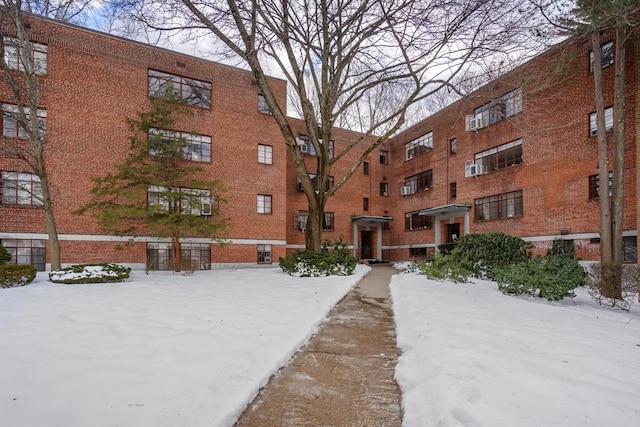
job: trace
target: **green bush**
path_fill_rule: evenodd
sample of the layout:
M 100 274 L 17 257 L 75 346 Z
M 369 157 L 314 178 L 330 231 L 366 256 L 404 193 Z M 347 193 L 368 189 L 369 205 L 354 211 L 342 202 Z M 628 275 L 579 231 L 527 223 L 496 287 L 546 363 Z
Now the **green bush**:
M 456 246 L 457 242 L 453 241 L 455 242 L 447 242 L 440 245 L 438 245 L 438 249 L 442 255 L 447 255 L 451 254 L 453 250 Z
M 504 294 L 512 294 L 516 295 L 527 294 L 552 300 L 557 300 L 574 296 L 573 290 L 584 282 L 585 271 L 575 258 L 568 256 L 549 254 L 542 257 L 527 260 L 512 264 L 494 268 L 493 273 L 499 288 Z
M 413 262 L 410 267 L 431 279 L 440 280 L 446 280 L 458 283 L 463 283 L 467 281 L 468 277 L 472 275 L 472 272 L 463 265 L 459 263 L 451 256 L 441 255 L 438 254 L 428 261 Z
M 120 265 L 104 263 L 105 264 L 80 264 L 49 272 L 49 280 L 55 283 L 72 284 L 101 283 L 106 283 L 121 282 L 129 278 L 131 269 Z
M 0 265 L 0 288 L 7 288 L 27 285 L 35 279 L 37 272 L 36 268 L 31 265 L 15 265 Z
M 10 253 L 8 252 L 6 248 L 0 245 L 0 265 L 4 265 L 9 262 L 10 262 L 12 258 Z
M 320 253 L 304 251 L 292 254 L 285 258 L 279 257 L 279 264 L 283 271 L 293 276 L 302 277 L 318 277 L 334 275 L 343 276 L 351 275 L 355 269 L 357 263 L 357 259 L 352 254 L 345 242 L 340 239 L 334 243 L 328 240 L 323 243 L 322 249 Z
M 504 234 L 500 232 L 481 234 L 476 233 L 463 236 L 457 243 L 451 253 L 451 257 L 466 270 L 470 270 L 475 277 L 482 278 L 494 279 L 494 269 L 507 265 L 522 262 L 531 258 L 531 251 L 533 245 L 519 238 Z

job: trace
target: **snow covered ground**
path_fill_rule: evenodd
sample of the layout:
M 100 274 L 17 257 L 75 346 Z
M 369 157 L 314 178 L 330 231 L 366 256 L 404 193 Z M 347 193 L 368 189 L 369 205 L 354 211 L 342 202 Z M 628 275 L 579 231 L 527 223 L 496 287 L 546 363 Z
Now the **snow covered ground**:
M 333 305 L 366 273 L 368 267 L 359 266 L 354 277 L 294 278 L 274 269 L 197 272 L 192 277 L 168 273 L 136 274 L 125 283 L 92 285 L 53 285 L 41 274 L 34 284 L 22 288 L 0 289 L 0 427 L 167 427 L 230 426 L 265 383 L 315 331 Z M 604 309 L 595 305 L 581 288 L 576 299 L 554 303 L 538 299 L 503 296 L 491 281 L 460 285 L 432 281 L 410 272 L 393 277 L 391 287 L 401 355 L 395 374 L 403 393 L 404 427 L 484 426 L 489 427 L 623 427 L 640 426 L 640 307 L 636 303 L 630 313 Z
M 640 427 L 640 311 L 637 303 L 629 313 L 601 308 L 593 303 L 584 289 L 578 289 L 576 299 L 554 303 L 532 298 L 518 298 L 501 294 L 493 282 L 481 281 L 462 285 L 433 281 L 414 273 L 395 275 L 390 283 L 397 328 L 397 343 L 402 353 L 396 368 L 396 379 L 402 389 L 403 427 L 450 426 L 503 426 L 532 427 L 555 426 L 578 427 Z
M 72 285 L 51 284 L 41 272 L 33 284 L 20 288 L 0 289 L 0 426 L 7 427 L 165 427 L 230 426 L 273 373 L 284 364 L 315 331 L 328 312 L 369 269 L 359 265 L 355 275 L 349 277 L 295 278 L 282 273 L 279 268 L 249 270 L 196 272 L 193 276 L 156 272 L 149 275 L 137 271 L 128 282 L 114 284 Z

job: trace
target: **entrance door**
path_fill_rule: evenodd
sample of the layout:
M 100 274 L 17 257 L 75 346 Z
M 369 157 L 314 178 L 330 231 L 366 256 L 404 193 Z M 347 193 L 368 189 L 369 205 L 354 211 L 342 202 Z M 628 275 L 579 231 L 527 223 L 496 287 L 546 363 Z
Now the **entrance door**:
M 452 242 L 458 240 L 460 237 L 460 225 L 459 223 L 456 223 L 452 224 L 447 224 L 446 227 L 447 238 L 447 242 Z
M 371 245 L 372 231 L 361 231 L 361 259 L 373 259 L 371 254 L 372 250 Z

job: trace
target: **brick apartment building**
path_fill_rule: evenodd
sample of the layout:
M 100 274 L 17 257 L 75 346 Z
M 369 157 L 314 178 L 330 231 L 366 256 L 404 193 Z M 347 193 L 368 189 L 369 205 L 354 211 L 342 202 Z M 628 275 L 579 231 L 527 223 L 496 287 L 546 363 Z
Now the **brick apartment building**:
M 333 240 L 344 238 L 360 259 L 403 260 L 427 256 L 439 245 L 469 232 L 501 231 L 531 240 L 542 253 L 558 239 L 585 260 L 598 259 L 597 145 L 590 128 L 594 111 L 593 82 L 589 67 L 589 42 L 573 41 L 561 45 L 415 125 L 376 149 L 356 174 L 326 204 L 324 237 Z M 150 236 L 131 238 L 105 235 L 89 215 L 79 217 L 72 213 L 90 199 L 91 177 L 103 176 L 127 157 L 130 141 L 125 119 L 150 108 L 148 97 L 170 80 L 188 96 L 194 115 L 180 118 L 177 129 L 190 146 L 186 160 L 204 167 L 204 175 L 223 181 L 226 191 L 218 213 L 229 219 L 228 244 L 221 247 L 204 238 L 186 238 L 182 249 L 202 267 L 267 264 L 304 247 L 304 228 L 307 205 L 277 125 L 265 109 L 250 72 L 51 20 L 30 18 L 29 36 L 42 69 L 40 80 L 40 113 L 46 120 L 48 166 L 63 263 L 115 262 L 159 269 L 169 253 L 168 243 Z M 17 188 L 27 185 L 37 189 L 37 179 L 25 165 L 4 157 L 0 161 L 2 180 L 0 204 L 0 241 L 20 263 L 31 263 L 45 270 L 47 259 L 45 218 L 35 199 Z M 639 42 L 635 39 L 628 49 L 624 242 L 627 261 L 637 261 L 637 130 L 640 124 L 638 73 Z M 612 106 L 613 73 L 611 39 L 604 39 L 606 106 Z M 3 138 L 21 138 L 10 114 L 3 114 Z M 334 134 L 333 149 L 337 152 L 356 136 L 339 128 Z M 333 165 L 334 178 L 340 180 L 358 152 Z M 276 79 L 269 80 L 282 106 L 286 103 L 286 82 Z M 13 109 L 9 88 L 1 86 L 0 100 L 6 113 Z M 6 59 L 11 62 L 11 29 L 3 28 Z M 304 125 L 293 118 L 290 123 L 304 145 Z M 548 71 L 562 63 L 562 81 Z M 314 156 L 310 145 L 305 159 L 313 171 Z

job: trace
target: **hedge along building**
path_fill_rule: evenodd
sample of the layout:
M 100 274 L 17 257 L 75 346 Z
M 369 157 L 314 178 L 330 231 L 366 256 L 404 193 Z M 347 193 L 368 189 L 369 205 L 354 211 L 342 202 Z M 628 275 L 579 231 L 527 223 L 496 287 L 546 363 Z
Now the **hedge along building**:
M 440 244 L 470 232 L 501 231 L 531 240 L 543 251 L 559 237 L 574 244 L 578 255 L 585 259 L 598 259 L 598 214 L 596 187 L 592 177 L 597 173 L 596 139 L 590 135 L 590 115 L 595 111 L 588 43 L 567 42 L 416 125 L 374 150 L 360 170 L 326 204 L 324 237 L 332 240 L 345 239 L 360 259 L 399 260 L 425 256 Z M 278 129 L 263 102 L 249 72 L 71 25 L 30 17 L 29 37 L 46 56 L 47 70 L 41 77 L 41 109 L 46 112 L 47 159 L 64 264 L 107 261 L 160 268 L 169 254 L 168 244 L 151 236 L 140 236 L 122 250 L 116 248 L 132 239 L 105 235 L 90 216 L 77 217 L 72 213 L 89 199 L 93 176 L 103 176 L 127 157 L 129 133 L 124 120 L 150 108 L 149 95 L 169 79 L 179 88 L 203 90 L 190 108 L 194 115 L 180 118 L 176 131 L 184 132 L 191 148 L 185 161 L 203 166 L 207 177 L 221 179 L 226 189 L 219 213 L 229 219 L 228 244 L 221 248 L 198 236 L 185 239 L 182 249 L 204 269 L 216 265 L 270 264 L 279 257 L 303 248 L 306 198 L 299 190 L 295 170 Z M 43 269 L 47 255 L 44 246 L 46 235 L 43 216 L 35 201 L 14 189 L 19 182 L 34 185 L 33 174 L 25 165 L 3 157 L 0 162 L 3 181 L 0 208 L 0 241 L 23 263 L 34 263 Z M 625 246 L 630 260 L 637 246 L 636 149 L 638 82 L 638 40 L 627 53 L 627 156 L 625 186 Z M 355 151 L 332 166 L 334 179 L 340 179 L 359 153 Z M 332 142 L 336 153 L 353 139 L 354 133 L 337 129 Z M 612 104 L 613 67 L 604 69 L 607 107 Z M 286 82 L 270 79 L 282 106 L 286 96 Z M 13 104 L 8 88 L 0 86 L 0 99 L 6 112 Z M 3 120 L 3 138 L 19 138 L 7 116 Z M 290 124 L 304 145 L 304 125 L 293 118 Z M 310 174 L 314 169 L 314 153 L 309 149 L 305 157 Z M 561 63 L 561 80 L 549 71 Z M 12 36 L 11 29 L 3 26 L 3 34 Z

